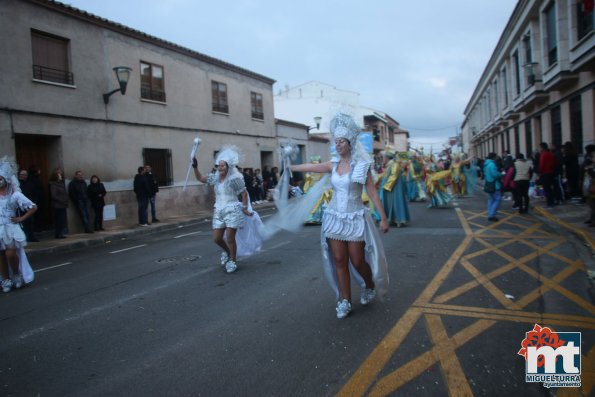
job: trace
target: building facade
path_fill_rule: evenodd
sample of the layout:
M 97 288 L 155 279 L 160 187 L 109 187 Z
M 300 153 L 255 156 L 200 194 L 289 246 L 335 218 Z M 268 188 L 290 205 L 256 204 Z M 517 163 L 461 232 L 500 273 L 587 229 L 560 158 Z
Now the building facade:
M 505 149 L 514 154 L 519 152 L 529 156 L 539 150 L 539 143 L 544 142 L 560 147 L 567 142 L 571 142 L 579 153 L 589 144 L 595 143 L 594 127 L 595 93 L 595 43 L 593 0 L 519 0 L 480 79 L 464 112 L 465 118 L 462 127 L 463 149 L 477 156 L 484 157 L 490 152 L 502 153 Z
M 158 216 L 187 215 L 212 205 L 212 192 L 205 186 L 191 179 L 184 191 L 191 147 L 195 137 L 200 136 L 199 167 L 205 171 L 211 169 L 215 153 L 225 144 L 233 144 L 242 149 L 243 167 L 258 168 L 275 165 L 277 141 L 272 87 L 273 79 L 157 38 L 51 0 L 5 0 L 0 3 L 0 35 L 8 39 L 0 41 L 0 53 L 6 54 L 0 58 L 0 143 L 2 154 L 15 156 L 20 167 L 39 166 L 44 187 L 53 168 L 61 167 L 69 180 L 76 170 L 82 170 L 87 182 L 92 174 L 98 175 L 108 190 L 106 201 L 113 215 L 106 226 L 136 223 L 136 202 L 131 184 L 139 166 L 150 163 L 161 188 L 157 197 Z M 116 92 L 104 101 L 104 95 L 119 87 L 113 68 L 122 65 L 131 69 L 125 95 Z M 82 230 L 72 208 L 69 213 L 70 231 Z M 47 209 L 41 220 L 46 228 L 51 222 Z

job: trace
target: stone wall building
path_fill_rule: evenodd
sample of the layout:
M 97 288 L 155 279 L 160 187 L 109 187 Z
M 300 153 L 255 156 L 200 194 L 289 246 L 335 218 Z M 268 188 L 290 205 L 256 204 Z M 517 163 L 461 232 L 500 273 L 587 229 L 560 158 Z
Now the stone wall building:
M 157 197 L 158 217 L 186 215 L 211 206 L 213 198 L 209 188 L 196 182 L 192 176 L 188 188 L 183 191 L 192 143 L 197 134 L 203 141 L 198 153 L 200 169 L 211 170 L 214 154 L 223 144 L 234 144 L 242 149 L 243 167 L 258 168 L 275 165 L 277 141 L 272 87 L 273 79 L 129 28 L 55 1 L 47 0 L 2 0 L 0 6 L 0 52 L 0 143 L 2 154 L 14 155 L 21 167 L 37 166 L 41 168 L 44 187 L 52 170 L 60 166 L 69 180 L 76 170 L 82 170 L 87 181 L 93 173 L 100 177 L 108 190 L 106 200 L 115 218 L 105 223 L 106 228 L 137 223 L 137 206 L 131 184 L 139 166 L 150 163 L 161 187 Z M 119 87 L 113 68 L 120 66 L 131 68 L 125 95 L 115 92 L 104 101 L 104 95 Z M 69 219 L 70 232 L 81 231 L 81 226 L 71 204 Z M 41 226 L 47 228 L 52 223 L 47 206 L 41 203 Z

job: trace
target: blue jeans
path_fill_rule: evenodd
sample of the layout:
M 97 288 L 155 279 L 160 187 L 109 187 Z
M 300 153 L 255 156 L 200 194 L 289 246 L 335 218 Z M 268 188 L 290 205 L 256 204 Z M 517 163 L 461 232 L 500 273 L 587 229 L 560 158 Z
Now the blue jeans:
M 152 219 L 154 222 L 156 218 L 157 220 L 156 213 L 156 201 L 155 203 L 156 196 L 153 196 L 149 198 L 149 200 L 151 211 Z
M 495 217 L 499 208 L 501 201 L 501 194 L 500 190 L 497 190 L 493 193 L 488 194 L 488 206 L 487 211 L 489 219 L 490 218 Z
M 77 201 L 76 199 L 77 209 L 78 211 L 82 221 L 85 231 L 86 232 L 87 232 L 91 230 L 89 224 L 89 213 L 88 206 L 89 204 L 87 200 L 78 199 Z
M 149 202 L 149 198 L 147 197 L 137 197 L 138 207 L 138 214 L 139 224 L 148 224 L 148 213 L 147 213 Z

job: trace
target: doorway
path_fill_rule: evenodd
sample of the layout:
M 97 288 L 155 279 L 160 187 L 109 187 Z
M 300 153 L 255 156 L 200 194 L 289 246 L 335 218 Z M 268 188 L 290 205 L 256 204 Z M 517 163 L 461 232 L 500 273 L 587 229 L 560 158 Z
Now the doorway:
M 58 149 L 60 141 L 60 137 L 54 136 L 23 134 L 15 134 L 15 147 L 16 159 L 19 169 L 28 169 L 30 179 L 34 169 L 39 171 L 38 176 L 42 191 L 42 197 L 39 203 L 37 203 L 38 209 L 35 215 L 35 227 L 36 231 L 48 230 L 51 225 L 51 217 L 50 213 L 48 184 L 52 166 L 54 167 L 61 163 Z

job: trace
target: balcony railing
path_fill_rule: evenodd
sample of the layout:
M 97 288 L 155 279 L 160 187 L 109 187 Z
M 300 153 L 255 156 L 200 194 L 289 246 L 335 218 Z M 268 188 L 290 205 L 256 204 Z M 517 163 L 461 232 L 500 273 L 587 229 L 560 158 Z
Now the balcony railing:
M 229 109 L 228 105 L 220 104 L 213 104 L 212 109 L 213 111 L 223 113 L 229 113 Z
M 166 102 L 166 97 L 165 92 L 161 90 L 153 89 L 152 88 L 143 86 L 142 88 L 141 86 L 141 98 L 144 99 L 162 102 Z
M 67 71 L 59 70 L 39 65 L 33 65 L 33 75 L 34 79 L 42 80 L 47 81 L 59 83 L 63 84 L 74 85 L 73 73 Z

